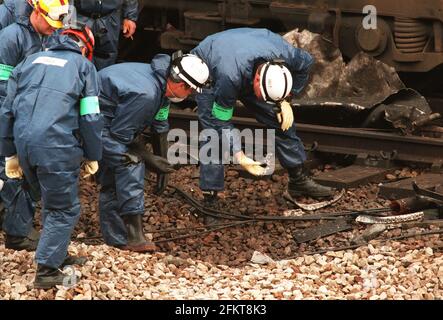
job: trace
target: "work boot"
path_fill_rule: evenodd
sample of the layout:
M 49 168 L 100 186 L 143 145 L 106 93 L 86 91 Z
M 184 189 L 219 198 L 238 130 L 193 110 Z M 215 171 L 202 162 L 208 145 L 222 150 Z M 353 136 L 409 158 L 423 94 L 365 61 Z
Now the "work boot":
M 39 239 L 40 236 L 38 231 L 33 228 L 32 228 L 28 236 L 24 237 L 14 236 L 6 234 L 5 241 L 5 246 L 7 249 L 11 249 L 19 251 L 23 250 L 30 251 L 35 251 L 37 247 Z
M 216 206 L 217 202 L 217 191 L 202 191 L 204 197 L 203 204 L 204 206 L 209 208 L 213 208 Z M 204 224 L 207 226 L 214 225 L 212 224 L 217 224 L 219 221 L 219 219 L 212 216 L 206 215 L 204 215 Z
M 88 260 L 86 257 L 82 256 L 74 256 L 68 255 L 66 259 L 63 262 L 61 266 L 61 268 L 62 268 L 66 266 L 70 266 L 74 265 L 83 266 Z
M 34 289 L 49 289 L 54 287 L 58 285 L 63 285 L 63 281 L 66 275 L 65 275 L 58 269 L 56 269 L 42 265 L 37 265 L 37 269 L 36 276 L 34 282 Z
M 289 177 L 288 192 L 291 197 L 305 196 L 309 197 L 316 198 L 330 197 L 334 195 L 335 190 L 329 187 L 323 186 L 317 183 L 311 178 L 306 175 L 305 170 L 303 165 L 300 165 L 293 168 L 288 169 Z
M 120 249 L 132 251 L 137 252 L 151 252 L 156 251 L 156 247 L 154 243 L 147 241 L 144 235 L 143 230 L 143 226 L 142 215 L 139 214 L 135 215 L 127 215 L 121 216 L 124 222 L 127 230 L 127 243 L 125 246 L 121 246 Z

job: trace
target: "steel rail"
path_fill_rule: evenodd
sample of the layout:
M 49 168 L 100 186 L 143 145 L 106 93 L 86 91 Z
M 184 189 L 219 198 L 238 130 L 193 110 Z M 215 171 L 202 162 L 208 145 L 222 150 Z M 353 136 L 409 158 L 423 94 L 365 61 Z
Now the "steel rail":
M 318 152 L 352 155 L 369 154 L 367 155 L 394 154 L 397 156 L 392 160 L 398 160 L 408 162 L 428 164 L 435 164 L 443 162 L 443 139 L 414 136 L 403 136 L 388 132 L 368 130 L 353 128 L 332 127 L 299 123 L 297 126 L 297 133 L 306 146 L 318 142 Z M 194 120 L 199 120 L 197 114 L 192 112 L 177 110 L 171 110 L 169 117 L 171 128 L 178 128 L 189 131 L 189 121 Z M 243 117 L 233 117 L 232 122 L 238 129 L 251 128 L 263 129 L 267 127 L 255 121 L 255 119 Z

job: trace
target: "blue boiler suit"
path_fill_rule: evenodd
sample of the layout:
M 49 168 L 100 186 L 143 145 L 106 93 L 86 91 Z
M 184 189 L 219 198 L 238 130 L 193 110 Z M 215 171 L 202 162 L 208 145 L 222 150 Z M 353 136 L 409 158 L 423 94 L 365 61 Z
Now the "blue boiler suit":
M 191 52 L 206 62 L 210 69 L 213 85 L 212 89 L 205 90 L 197 98 L 199 119 L 203 129 L 216 129 L 220 137 L 223 129 L 233 130 L 233 125 L 230 120 L 236 101 L 240 100 L 255 117 L 257 121 L 276 131 L 276 154 L 283 167 L 292 168 L 304 162 L 306 158 L 303 145 L 296 133 L 295 123 L 288 131 L 282 131 L 275 112 L 270 104 L 258 100 L 253 91 L 253 81 L 255 68 L 262 63 L 276 59 L 283 59 L 293 76 L 293 87 L 291 92 L 296 95 L 300 93 L 305 86 L 309 78 L 309 71 L 314 59 L 306 52 L 291 45 L 280 36 L 265 29 L 240 28 L 224 31 L 208 37 L 195 48 Z M 221 162 L 215 163 L 200 163 L 200 188 L 205 191 L 220 191 L 224 189 L 224 168 Z M 228 133 L 227 139 L 234 154 L 242 149 L 238 137 Z M 227 118 L 219 115 L 231 114 Z M 208 142 L 204 140 L 203 145 Z
M 48 51 L 37 53 L 28 57 L 13 70 L 8 86 L 8 94 L 0 111 L 0 152 L 2 156 L 10 156 L 17 153 L 20 165 L 28 182 L 34 190 L 40 190 L 43 205 L 42 216 L 43 228 L 36 252 L 36 263 L 58 269 L 66 257 L 71 234 L 80 214 L 80 202 L 78 196 L 78 182 L 82 158 L 100 161 L 102 152 L 101 133 L 103 126 L 103 120 L 100 114 L 98 98 L 99 92 L 98 76 L 94 65 L 83 57 L 77 44 L 66 35 L 56 36 L 48 38 Z
M 106 244 L 114 246 L 123 246 L 127 244 L 127 232 L 121 216 L 128 215 L 143 215 L 145 211 L 144 206 L 144 186 L 145 166 L 143 162 L 126 164 L 125 155 L 128 151 L 128 146 L 141 131 L 150 126 L 153 131 L 157 133 L 168 132 L 169 128 L 167 117 L 169 106 L 169 100 L 165 98 L 166 80 L 169 73 L 170 56 L 160 54 L 154 57 L 151 64 L 131 63 L 116 64 L 100 71 L 99 75 L 101 87 L 100 94 L 100 104 L 105 120 L 105 128 L 103 134 L 103 158 L 100 164 L 99 180 L 101 187 L 99 202 L 101 231 Z
M 0 6 L 0 30 L 4 29 L 11 24 L 17 21 L 18 16 L 23 15 L 29 16 L 32 11 L 32 7 L 28 4 L 26 0 L 5 0 Z
M 15 2 L 18 0 L 5 0 L 0 6 L 0 30 L 11 24 L 15 22 Z
M 122 25 L 122 18 L 131 20 L 136 22 L 138 18 L 138 0 L 76 0 L 74 4 L 77 11 L 77 17 L 80 22 L 85 23 L 90 27 L 95 36 L 96 42 L 94 53 L 94 63 L 99 71 L 100 70 L 115 63 L 118 55 L 118 46 Z
M 42 38 L 33 28 L 29 20 L 29 15 L 24 14 L 17 17 L 17 22 L 12 24 L 0 31 L 0 106 L 6 96 L 9 77 L 12 71 L 23 59 L 32 54 L 43 50 Z M 34 214 L 34 204 L 28 191 L 28 185 L 24 180 L 14 179 L 7 179 L 3 173 L 1 179 L 6 182 L 0 194 L 5 205 L 6 213 L 3 224 L 3 229 L 8 235 L 20 237 L 26 237 L 32 229 Z M 4 170 L 4 159 L 2 156 L 0 165 Z

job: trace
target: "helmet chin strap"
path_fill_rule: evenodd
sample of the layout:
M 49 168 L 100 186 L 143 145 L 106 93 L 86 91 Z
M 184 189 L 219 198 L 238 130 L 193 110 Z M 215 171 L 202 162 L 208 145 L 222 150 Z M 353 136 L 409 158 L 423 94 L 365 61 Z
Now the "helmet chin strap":
M 176 98 L 178 97 L 172 98 L 173 97 L 169 98 L 168 98 L 171 102 L 175 103 L 179 103 L 185 100 L 185 98 Z

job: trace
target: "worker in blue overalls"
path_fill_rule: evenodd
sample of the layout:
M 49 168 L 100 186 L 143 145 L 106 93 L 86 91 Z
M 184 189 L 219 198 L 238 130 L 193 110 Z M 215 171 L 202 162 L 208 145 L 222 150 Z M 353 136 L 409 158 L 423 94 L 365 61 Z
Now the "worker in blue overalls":
M 243 153 L 239 139 L 234 133 L 231 119 L 236 101 L 240 100 L 255 117 L 257 121 L 276 131 L 276 154 L 282 166 L 287 169 L 289 176 L 288 192 L 292 196 L 329 197 L 335 190 L 318 184 L 306 175 L 303 167 L 306 157 L 303 145 L 296 132 L 292 108 L 286 100 L 291 95 L 298 95 L 308 82 L 310 69 L 314 59 L 305 51 L 292 46 L 279 35 L 265 29 L 240 28 L 225 31 L 209 36 L 191 51 L 207 63 L 210 69 L 213 85 L 211 89 L 205 90 L 197 98 L 199 119 L 204 129 L 216 129 L 220 136 L 225 135 L 231 146 L 235 159 L 251 174 L 259 176 L 265 174 L 265 169 L 257 162 L 249 158 Z M 211 203 L 217 199 L 217 192 L 224 189 L 224 168 L 219 160 L 200 164 L 200 187 L 204 193 L 206 202 Z
M 16 2 L 16 21 L 0 31 L 0 105 L 6 97 L 9 77 L 16 66 L 28 56 L 44 49 L 43 41 L 45 36 L 51 35 L 54 31 L 63 27 L 62 21 L 69 11 L 68 2 L 63 0 L 33 0 L 32 6 L 27 3 Z M 1 165 L 5 159 L 1 158 L 0 180 L 4 181 L 0 195 L 5 207 L 6 212 L 2 226 L 6 234 L 5 246 L 10 249 L 21 250 L 36 250 L 38 234 L 33 228 L 34 206 L 28 183 L 13 173 L 18 163 L 18 157 L 6 158 L 5 166 Z
M 105 120 L 105 128 L 103 132 L 103 159 L 100 164 L 99 180 L 101 187 L 99 200 L 101 231 L 106 244 L 130 251 L 143 252 L 155 250 L 155 245 L 145 239 L 143 231 L 143 217 L 145 213 L 144 193 L 145 163 L 136 156 L 127 160 L 129 154 L 133 153 L 133 145 L 140 133 L 148 126 L 155 135 L 155 145 L 159 145 L 160 154 L 163 158 L 151 155 L 145 160 L 147 167 L 161 173 L 167 173 L 167 150 L 168 116 L 170 102 L 179 102 L 194 92 L 200 92 L 209 79 L 209 69 L 202 60 L 194 55 L 177 53 L 172 59 L 169 55 L 160 54 L 154 57 L 150 64 L 134 63 L 117 64 L 104 69 L 99 72 L 101 87 L 100 101 Z M 159 188 L 166 188 L 164 184 Z
M 120 32 L 122 31 L 124 37 L 128 38 L 132 37 L 136 30 L 136 23 L 138 16 L 138 0 L 77 0 L 73 3 L 76 8 L 78 21 L 89 26 L 95 35 L 96 41 L 94 59 L 94 63 L 98 70 L 100 70 L 115 63 L 118 55 L 118 47 Z
M 103 121 L 99 108 L 99 85 L 97 72 L 92 62 L 94 39 L 91 30 L 68 29 L 50 38 L 47 43 L 47 50 L 29 56 L 13 70 L 9 81 L 7 98 L 0 110 L 0 155 L 18 159 L 10 169 L 10 173 L 19 177 L 24 176 L 33 190 L 40 194 L 42 199 L 42 234 L 38 244 L 35 256 L 37 269 L 34 287 L 46 289 L 62 284 L 65 276 L 60 270 L 66 264 L 84 264 L 84 260 L 68 256 L 68 248 L 73 230 L 80 216 L 79 183 L 80 168 L 83 161 L 87 174 L 96 174 L 102 153 L 102 139 Z

